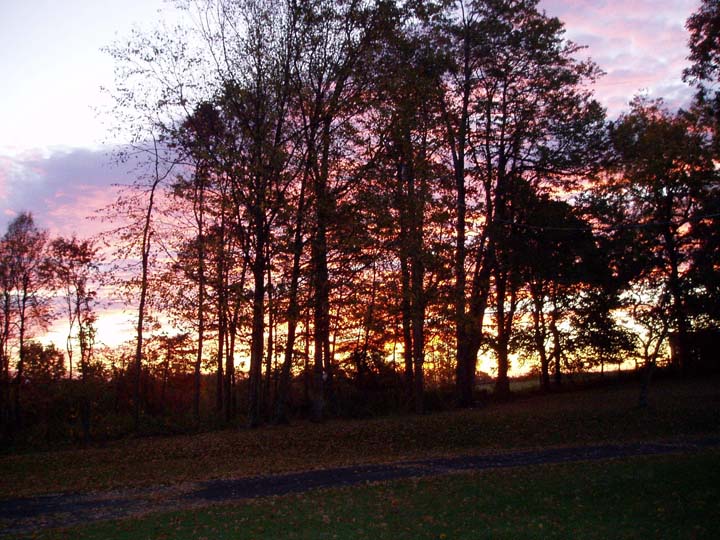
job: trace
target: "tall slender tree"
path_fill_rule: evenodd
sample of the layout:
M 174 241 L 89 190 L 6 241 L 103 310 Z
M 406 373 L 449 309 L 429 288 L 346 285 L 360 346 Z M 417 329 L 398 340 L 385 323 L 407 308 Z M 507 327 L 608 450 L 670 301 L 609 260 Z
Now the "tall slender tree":
M 333 364 L 330 346 L 330 281 L 328 262 L 329 247 L 328 230 L 332 224 L 335 199 L 334 189 L 342 188 L 345 177 L 341 167 L 352 157 L 348 151 L 352 147 L 353 121 L 359 113 L 366 84 L 361 72 L 363 59 L 373 43 L 375 20 L 372 2 L 359 0 L 315 0 L 292 4 L 298 15 L 299 25 L 297 31 L 301 43 L 292 74 L 302 130 L 302 137 L 310 180 L 309 185 L 312 201 L 312 229 L 310 237 L 313 301 L 313 417 L 320 421 L 325 414 L 326 392 L 332 392 Z
M 11 281 L 11 304 L 16 317 L 18 358 L 16 363 L 13 388 L 14 392 L 14 420 L 18 425 L 22 422 L 21 397 L 24 377 L 25 347 L 29 334 L 33 327 L 38 325 L 42 326 L 47 317 L 43 293 L 48 282 L 45 261 L 45 249 L 48 239 L 48 232 L 37 228 L 31 213 L 21 213 L 9 225 L 3 240 L 7 251 L 6 263 Z
M 10 256 L 9 247 L 4 237 L 0 241 L 0 294 L 2 294 L 1 303 L 0 326 L 0 429 L 4 430 L 10 426 L 11 420 L 11 386 L 10 363 L 10 343 L 14 314 L 12 308 L 12 276 L 10 272 Z
M 374 210 L 378 231 L 374 240 L 387 253 L 380 255 L 380 259 L 392 255 L 399 272 L 395 301 L 399 306 L 404 363 L 404 379 L 408 401 L 417 412 L 423 412 L 424 376 L 427 311 L 436 290 L 439 277 L 435 271 L 440 255 L 437 239 L 447 228 L 443 223 L 447 218 L 445 208 L 449 171 L 443 164 L 439 149 L 441 145 L 435 132 L 440 119 L 437 96 L 442 68 L 441 58 L 427 38 L 427 29 L 420 14 L 413 10 L 403 13 L 399 6 L 385 8 L 381 47 L 377 48 L 372 67 L 373 112 L 368 116 L 368 131 L 374 134 L 373 145 L 378 149 L 368 167 L 368 173 L 376 182 L 363 182 L 370 189 L 361 190 L 357 204 L 367 204 Z M 390 275 L 384 273 L 384 279 L 391 279 Z
M 96 295 L 93 281 L 98 282 L 98 251 L 91 240 L 80 241 L 75 237 L 67 239 L 61 237 L 55 239 L 50 243 L 49 270 L 54 282 L 54 286 L 62 292 L 65 302 L 68 325 L 68 333 L 66 341 L 66 351 L 69 364 L 69 373 L 72 380 L 72 364 L 76 343 L 79 354 L 80 379 L 82 386 L 80 404 L 80 413 L 83 439 L 86 443 L 90 438 L 91 401 L 87 391 L 96 332 L 95 327 L 96 316 L 93 307 Z

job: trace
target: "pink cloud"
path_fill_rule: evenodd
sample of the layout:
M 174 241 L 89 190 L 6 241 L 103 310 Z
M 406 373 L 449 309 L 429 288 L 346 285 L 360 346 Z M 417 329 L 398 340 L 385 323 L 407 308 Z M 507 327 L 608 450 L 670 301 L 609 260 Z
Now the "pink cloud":
M 687 65 L 687 33 L 684 27 L 685 21 L 698 8 L 699 0 L 676 0 L 670 1 L 644 0 L 541 0 L 540 7 L 550 15 L 559 17 L 566 24 L 566 36 L 577 43 L 588 47 L 582 54 L 593 59 L 607 75 L 596 84 L 596 95 L 613 116 L 620 113 L 636 93 L 643 91 L 654 97 L 665 97 L 669 104 L 679 106 L 687 104 L 693 91 L 681 81 L 683 67 Z
M 105 152 L 82 149 L 65 150 L 48 153 L 30 152 L 15 156 L 0 156 L 0 208 L 7 219 L 0 219 L 2 229 L 18 211 L 31 211 L 39 225 L 50 230 L 52 234 L 76 234 L 86 236 L 99 231 L 100 224 L 85 219 L 115 199 L 117 192 L 112 185 L 128 181 L 128 168 L 114 166 Z
M 42 218 L 48 222 L 52 234 L 67 236 L 75 235 L 80 236 L 89 236 L 98 234 L 106 230 L 111 226 L 93 218 L 98 210 L 107 206 L 117 199 L 117 189 L 110 186 L 104 187 L 80 184 L 70 190 L 59 191 L 44 200 L 48 212 Z

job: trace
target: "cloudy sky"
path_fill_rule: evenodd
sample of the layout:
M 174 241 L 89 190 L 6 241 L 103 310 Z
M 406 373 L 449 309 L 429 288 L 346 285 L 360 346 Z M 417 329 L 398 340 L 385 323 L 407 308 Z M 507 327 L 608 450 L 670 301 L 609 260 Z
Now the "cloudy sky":
M 163 4 L 161 0 L 100 1 L 92 0 L 0 0 L 0 118 L 0 230 L 4 231 L 7 223 L 19 211 L 30 210 L 41 225 L 61 234 L 82 233 L 88 227 L 82 218 L 110 200 L 109 185 L 127 180 L 124 172 L 113 166 L 108 156 L 111 148 L 107 126 L 97 112 L 110 102 L 99 87 L 111 85 L 113 78 L 113 63 L 101 49 L 117 38 L 128 34 L 133 25 L 149 26 Z

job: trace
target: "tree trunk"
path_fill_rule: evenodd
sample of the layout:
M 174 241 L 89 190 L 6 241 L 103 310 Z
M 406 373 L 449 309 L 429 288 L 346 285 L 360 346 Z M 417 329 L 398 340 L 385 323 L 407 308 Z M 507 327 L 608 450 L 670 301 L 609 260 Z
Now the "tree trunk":
M 217 342 L 218 346 L 216 360 L 215 358 L 216 368 L 215 381 L 216 393 L 215 410 L 218 415 L 223 412 L 224 398 L 224 367 L 223 369 L 224 359 L 225 336 L 226 328 L 226 316 L 222 313 L 224 312 L 223 303 L 223 299 L 219 297 L 218 314 L 218 335 Z
M 400 259 L 401 267 L 401 309 L 403 340 L 404 379 L 408 408 L 413 403 L 414 390 L 413 342 L 412 327 L 410 273 L 408 261 L 406 257 L 402 253 Z
M 91 402 L 89 394 L 88 379 L 89 364 L 91 359 L 94 337 L 92 333 L 93 331 L 88 320 L 82 316 L 82 299 L 80 293 L 76 297 L 76 310 L 79 329 L 80 360 L 81 374 L 81 385 L 80 416 L 81 420 L 84 444 L 89 444 L 91 436 Z
M 550 329 L 553 339 L 553 351 L 552 356 L 554 360 L 554 382 L 557 387 L 560 387 L 562 383 L 562 372 L 561 361 L 562 355 L 560 334 L 557 325 L 557 310 L 553 309 L 550 322 Z
M 227 314 L 226 319 L 227 328 L 224 334 L 224 355 L 223 359 L 224 363 L 223 384 L 223 408 L 225 421 L 229 422 L 233 419 L 234 413 L 232 395 L 233 397 L 234 381 L 235 377 L 234 368 L 234 356 L 230 344 L 233 339 L 232 334 L 230 313 Z
M 424 400 L 424 330 L 426 297 L 424 287 L 425 268 L 423 259 L 424 247 L 423 243 L 424 227 L 424 189 L 417 189 L 413 154 L 410 132 L 405 132 L 405 145 L 407 158 L 406 175 L 407 190 L 409 202 L 409 246 L 411 281 L 411 310 L 412 316 L 414 383 L 414 405 L 416 414 L 421 414 L 425 411 Z
M 470 99 L 472 84 L 472 70 L 470 54 L 471 31 L 468 25 L 463 26 L 463 73 L 461 107 L 455 128 L 449 114 L 447 106 L 443 98 L 441 105 L 445 119 L 446 135 L 447 142 L 452 154 L 456 197 L 455 205 L 456 217 L 455 229 L 454 286 L 453 303 L 456 344 L 456 390 L 458 397 L 458 402 L 461 407 L 471 406 L 473 398 L 474 377 L 477 351 L 473 352 L 475 342 L 474 335 L 478 329 L 473 328 L 473 322 L 466 312 L 466 226 L 467 212 L 465 166 Z
M 203 263 L 200 263 L 200 272 L 202 277 L 200 278 L 198 306 L 198 339 L 197 352 L 194 364 L 193 387 L 193 413 L 196 423 L 199 423 L 200 417 L 201 374 L 202 361 L 203 355 L 205 314 L 204 289 Z
M 506 272 L 499 269 L 495 274 L 496 314 L 497 332 L 496 343 L 497 365 L 497 376 L 495 386 L 495 394 L 500 397 L 506 397 L 510 393 L 508 373 L 509 369 L 509 338 L 510 340 L 508 319 L 512 319 L 512 309 L 509 309 L 507 313 L 505 304 L 508 285 L 508 280 Z
M 549 360 L 545 346 L 546 334 L 546 329 L 543 311 L 544 301 L 544 295 L 542 285 L 536 283 L 531 286 L 531 292 L 533 300 L 533 331 L 535 348 L 540 358 L 541 375 L 540 379 L 541 387 L 545 392 L 549 391 L 550 387 Z
M 414 388 L 413 397 L 415 413 L 420 414 L 424 413 L 425 410 L 424 401 L 424 310 L 419 309 L 415 315 L 413 322 L 413 342 Z
M 21 395 L 24 375 L 25 351 L 26 316 L 27 298 L 27 286 L 23 283 L 21 298 L 19 305 L 20 307 L 18 315 L 19 321 L 19 332 L 18 337 L 19 355 L 15 377 L 14 411 L 14 423 L 19 430 L 22 426 L 22 414 Z
M 196 177 L 195 187 L 194 210 L 198 231 L 198 304 L 197 308 L 198 326 L 198 337 L 197 352 L 194 364 L 193 389 L 193 413 L 196 423 L 199 423 L 200 415 L 201 373 L 203 354 L 205 323 L 205 243 L 204 210 L 205 203 L 204 192 L 204 183 L 202 177 Z
M 311 332 L 312 311 L 309 307 L 306 311 L 304 325 L 304 344 L 303 357 L 304 361 L 303 370 L 303 402 L 306 410 L 310 409 L 312 405 L 311 403 L 312 371 L 310 363 L 310 349 L 312 337 Z
M 250 367 L 248 424 L 252 429 L 260 425 L 261 408 L 260 395 L 264 341 L 265 255 L 265 239 L 264 220 L 261 209 L 256 207 L 253 212 L 255 243 L 255 251 L 252 266 L 254 285 L 252 313 L 251 348 Z
M 223 410 L 224 400 L 224 371 L 223 367 L 225 358 L 224 353 L 226 333 L 227 331 L 227 284 L 225 278 L 225 266 L 224 262 L 225 252 L 225 234 L 224 215 L 221 217 L 220 238 L 217 255 L 216 276 L 218 324 L 216 367 L 216 398 L 215 407 L 216 413 L 221 414 Z
M 414 381 L 412 315 L 412 300 L 410 258 L 410 242 L 408 198 L 405 192 L 404 164 L 400 159 L 397 166 L 396 204 L 399 216 L 399 257 L 401 273 L 401 312 L 403 343 L 404 377 L 405 388 L 408 407 L 414 402 Z
M 488 300 L 490 282 L 489 278 L 492 268 L 492 250 L 479 252 L 475 265 L 475 269 L 471 291 L 469 311 L 466 318 L 465 339 L 458 353 L 464 371 L 463 375 L 465 382 L 464 390 L 465 394 L 461 398 L 460 405 L 468 407 L 474 404 L 473 393 L 474 389 L 478 354 L 481 346 L 485 312 Z
M 454 274 L 455 278 L 454 293 L 454 307 L 457 355 L 456 370 L 456 385 L 460 407 L 469 407 L 472 403 L 473 382 L 471 375 L 474 369 L 470 339 L 469 335 L 472 331 L 471 324 L 466 315 L 465 267 L 466 251 L 465 242 L 466 220 L 466 209 L 464 175 L 464 167 L 455 172 L 456 180 L 457 199 L 456 204 L 456 238 Z
M 687 364 L 689 351 L 688 335 L 689 337 L 690 326 L 684 305 L 684 301 L 680 276 L 680 257 L 677 246 L 675 237 L 669 227 L 665 227 L 663 234 L 665 248 L 670 266 L 669 287 L 672 300 L 672 316 L 675 323 L 675 327 L 677 334 L 677 343 L 676 348 L 683 374 L 687 374 Z M 671 208 L 671 202 L 667 202 L 668 210 L 664 213 L 668 223 L 670 223 L 672 218 Z
M 153 135 L 154 153 L 154 179 L 150 191 L 143 227 L 141 250 L 141 285 L 136 332 L 136 346 L 134 363 L 133 414 L 135 432 L 139 430 L 139 425 L 141 398 L 141 381 L 144 321 L 148 288 L 149 260 L 151 245 L 152 227 L 152 214 L 154 207 L 154 199 L 156 190 L 162 180 L 168 175 L 169 171 L 162 175 L 160 173 L 160 157 L 158 153 L 157 141 Z
M 307 175 L 302 175 L 297 212 L 295 218 L 292 249 L 293 259 L 291 274 L 287 314 L 287 339 L 281 371 L 274 419 L 275 423 L 287 423 L 287 405 L 289 397 L 293 356 L 297 329 L 300 313 L 298 296 L 300 272 L 300 264 L 303 247 L 303 236 L 302 232 L 305 216 L 305 195 Z
M 226 409 L 226 421 L 229 423 L 234 419 L 237 413 L 237 393 L 236 388 L 235 349 L 241 299 L 238 295 L 233 306 L 232 317 L 229 328 L 228 337 L 226 348 L 226 361 L 225 368 L 226 386 L 225 391 L 226 401 L 225 405 Z M 241 280 L 241 291 L 244 285 L 245 266 L 244 264 Z
M 642 375 L 642 379 L 641 388 L 639 396 L 638 405 L 641 408 L 647 408 L 649 404 L 649 391 L 651 379 L 656 367 L 655 359 L 648 361 L 645 366 L 644 372 Z
M 329 284 L 327 234 L 327 227 L 330 221 L 331 200 L 328 191 L 330 139 L 330 119 L 326 118 L 323 123 L 322 136 L 322 155 L 319 169 L 316 173 L 313 184 L 315 203 L 315 228 L 311 246 L 311 263 L 314 281 L 313 314 L 314 333 L 313 392 L 313 406 L 312 419 L 317 422 L 323 420 L 325 414 L 327 385 L 331 383 L 330 379 L 331 375 L 327 369 L 330 363 L 330 352 L 329 348 L 330 332 L 329 309 Z
M 11 396 L 10 383 L 9 360 L 9 354 L 10 316 L 10 298 L 6 283 L 3 283 L 3 314 L 2 337 L 0 341 L 0 424 L 0 436 L 4 435 L 4 430 L 10 428 L 11 422 Z
M 266 290 L 267 290 L 268 304 L 267 308 L 268 314 L 268 327 L 267 348 L 265 356 L 265 376 L 262 400 L 264 414 L 269 418 L 272 401 L 271 391 L 272 385 L 274 347 L 275 333 L 275 321 L 273 301 L 272 279 L 269 259 L 268 255 L 267 281 Z
M 81 370 L 82 371 L 81 378 L 81 383 L 80 414 L 82 433 L 82 440 L 85 445 L 89 444 L 90 440 L 91 426 L 91 408 L 86 379 L 87 367 L 85 361 L 82 361 Z

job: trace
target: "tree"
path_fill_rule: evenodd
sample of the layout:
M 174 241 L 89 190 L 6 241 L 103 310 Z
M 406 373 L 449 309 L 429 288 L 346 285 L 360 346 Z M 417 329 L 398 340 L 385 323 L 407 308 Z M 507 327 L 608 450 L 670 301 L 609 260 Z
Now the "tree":
M 216 184 L 224 180 L 227 184 L 227 199 L 220 199 L 232 212 L 227 216 L 221 209 L 220 246 L 225 247 L 225 234 L 243 238 L 246 243 L 247 262 L 253 283 L 251 332 L 248 424 L 253 427 L 261 423 L 261 390 L 266 310 L 267 281 L 273 226 L 294 176 L 289 164 L 295 150 L 288 126 L 291 94 L 290 75 L 294 52 L 294 28 L 296 13 L 283 2 L 253 0 L 238 3 L 218 2 L 219 10 L 208 10 L 202 30 L 209 48 L 219 61 L 217 72 L 221 85 L 208 101 L 200 103 L 186 121 L 193 137 L 187 149 L 198 163 L 202 159 L 210 168 L 210 180 Z M 221 284 L 217 289 L 219 300 L 219 356 L 221 356 L 229 326 L 227 288 Z M 221 280 L 229 271 L 229 260 L 218 257 L 217 275 Z M 227 378 L 232 376 L 234 352 L 228 349 Z M 226 400 L 230 399 L 230 385 L 226 385 Z
M 105 210 L 105 219 L 119 221 L 117 228 L 105 234 L 115 248 L 117 259 L 125 261 L 125 265 L 119 264 L 116 270 L 117 282 L 132 296 L 136 291 L 137 313 L 133 391 L 133 413 L 135 428 L 139 428 L 141 405 L 141 383 L 144 333 L 148 324 L 151 295 L 151 268 L 158 251 L 165 247 L 157 216 L 161 212 L 162 190 L 176 172 L 180 159 L 168 136 L 179 124 L 178 118 L 187 113 L 191 97 L 202 89 L 203 83 L 187 81 L 197 74 L 198 65 L 205 62 L 189 48 L 186 31 L 179 27 L 172 31 L 164 28 L 147 35 L 135 30 L 126 42 L 117 41 L 104 50 L 115 60 L 115 86 L 110 91 L 115 105 L 110 112 L 114 117 L 114 129 L 129 143 L 118 149 L 116 157 L 119 162 L 133 164 L 137 173 L 136 181 L 120 193 L 116 202 Z M 140 277 L 130 276 L 129 267 L 137 266 L 140 270 Z
M 168 308 L 169 312 L 180 313 L 179 318 L 191 321 L 190 325 L 197 333 L 197 343 L 195 361 L 193 367 L 193 414 L 197 423 L 200 419 L 201 374 L 208 316 L 207 311 L 207 253 L 208 249 L 207 234 L 207 210 L 206 201 L 209 190 L 208 165 L 202 161 L 196 161 L 190 182 L 181 175 L 175 181 L 174 193 L 181 198 L 189 198 L 192 202 L 192 213 L 195 229 L 195 236 L 179 247 L 176 262 L 170 273 L 170 278 L 176 282 L 183 277 L 187 277 L 197 288 L 196 296 L 184 288 L 175 289 L 178 294 L 172 294 L 173 300 Z
M 592 368 L 599 365 L 602 375 L 607 364 L 615 364 L 619 365 L 634 354 L 637 349 L 637 341 L 634 334 L 624 327 L 618 324 L 613 314 L 614 311 L 622 308 L 618 298 L 602 288 L 596 288 L 584 296 L 572 319 L 572 323 L 574 330 L 574 355 L 584 366 Z
M 439 28 L 448 48 L 449 69 L 443 85 L 442 105 L 448 153 L 452 158 L 456 188 L 455 215 L 456 227 L 455 284 L 454 302 L 457 351 L 457 381 L 460 404 L 470 405 L 474 375 L 486 308 L 491 300 L 494 308 L 495 338 L 498 364 L 497 393 L 508 393 L 508 353 L 516 306 L 517 281 L 511 266 L 511 236 L 516 233 L 516 212 L 523 209 L 512 202 L 525 183 L 538 191 L 563 185 L 566 190 L 571 186 L 570 179 L 583 173 L 595 163 L 603 126 L 604 113 L 586 87 L 600 74 L 593 62 L 576 60 L 580 47 L 564 39 L 562 22 L 537 10 L 537 0 L 457 2 L 456 19 L 441 23 Z M 471 243 L 467 237 L 468 223 L 481 224 Z
M 302 305 L 300 295 L 301 264 L 307 233 L 307 219 L 306 212 L 308 205 L 308 172 L 305 166 L 300 175 L 300 184 L 296 187 L 295 203 L 291 205 L 294 209 L 285 219 L 289 248 L 287 252 L 291 258 L 285 266 L 285 271 L 290 273 L 283 278 L 288 285 L 286 316 L 287 331 L 283 357 L 273 419 L 275 423 L 284 423 L 288 422 L 287 413 L 287 407 L 290 396 L 290 386 L 298 324 L 300 320 Z
M 172 335 L 162 333 L 154 336 L 148 340 L 148 349 L 146 353 L 148 368 L 152 377 L 153 394 L 150 407 L 164 416 L 174 412 L 176 414 L 184 412 L 193 399 L 188 399 L 187 384 L 192 379 L 188 377 L 192 362 L 195 350 L 189 334 L 183 333 Z
M 163 143 L 159 135 L 151 131 L 146 131 L 142 134 L 148 138 L 120 150 L 117 156 L 118 161 L 133 163 L 139 173 L 131 185 L 123 187 L 114 203 L 101 210 L 103 220 L 113 222 L 114 228 L 102 234 L 104 243 L 113 248 L 114 268 L 105 275 L 106 280 L 113 284 L 124 297 L 126 303 L 137 305 L 137 316 L 135 326 L 135 354 L 132 368 L 133 386 L 133 396 L 132 411 L 135 428 L 139 430 L 142 398 L 141 389 L 143 346 L 146 333 L 155 322 L 150 313 L 152 294 L 158 292 L 159 287 L 153 287 L 153 265 L 156 261 L 159 253 L 165 250 L 169 235 L 157 215 L 163 212 L 162 190 L 178 164 L 177 157 L 173 150 Z M 148 129 L 157 128 L 151 124 Z
M 138 214 L 132 233 L 140 303 L 150 299 L 154 249 L 165 248 L 164 282 L 184 285 L 163 288 L 163 305 L 171 306 L 174 319 L 196 339 L 194 412 L 198 418 L 202 362 L 213 356 L 216 405 L 231 420 L 237 387 L 248 388 L 248 424 L 262 422 L 274 397 L 276 421 L 286 420 L 300 326 L 305 332 L 305 355 L 312 356 L 312 417 L 322 419 L 333 400 L 335 374 L 361 388 L 361 377 L 388 373 L 381 364 L 402 349 L 407 400 L 422 412 L 427 352 L 446 346 L 449 325 L 454 326 L 457 392 L 460 404 L 472 403 L 477 355 L 483 341 L 492 345 L 498 360 L 498 393 L 508 392 L 509 359 L 524 308 L 535 310 L 534 339 L 546 383 L 552 358 L 558 374 L 567 341 L 561 333 L 592 278 L 567 270 L 589 255 L 577 251 L 594 243 L 587 226 L 563 200 L 577 185 L 576 181 L 594 167 L 604 142 L 604 113 L 585 86 L 599 74 L 594 63 L 577 59 L 581 48 L 564 39 L 562 23 L 541 13 L 535 0 L 432 2 L 218 0 L 177 2 L 195 21 L 179 31 L 138 35 L 115 54 L 124 67 L 119 97 L 137 107 L 137 120 L 154 138 L 157 171 L 138 193 L 146 194 L 142 207 L 170 201 L 166 217 L 172 241 L 155 232 L 162 226 L 157 214 Z M 235 354 L 249 354 L 249 380 L 235 387 Z M 562 265 L 553 272 L 527 262 L 529 252 L 536 258 L 562 257 Z M 577 227 L 577 243 L 552 228 Z M 142 355 L 142 324 L 138 324 L 137 355 Z M 182 161 L 175 177 L 164 165 Z
M 689 45 L 690 53 L 689 59 L 693 64 L 684 71 L 685 77 L 696 82 L 712 82 L 720 78 L 720 44 L 718 40 L 720 33 L 720 6 L 711 0 L 701 0 L 699 8 L 686 22 L 686 27 L 690 33 Z
M 44 345 L 35 341 L 28 341 L 26 344 L 26 355 L 25 376 L 31 385 L 46 385 L 59 382 L 66 376 L 65 359 L 62 351 L 56 348 L 54 344 Z
M 141 227 L 140 257 L 141 273 L 139 288 L 138 312 L 136 330 L 136 343 L 134 367 L 134 401 L 133 414 L 136 430 L 139 429 L 141 398 L 141 384 L 144 330 L 149 282 L 148 278 L 150 269 L 150 259 L 153 229 L 152 222 L 156 193 L 160 185 L 170 174 L 172 170 L 172 163 L 167 169 L 163 166 L 156 139 L 153 134 L 153 157 L 154 165 L 149 187 L 147 191 L 147 201 Z
M 566 202 L 550 199 L 547 195 L 535 196 L 531 194 L 526 203 L 526 216 L 518 223 L 520 247 L 518 264 L 525 275 L 531 304 L 532 324 L 532 345 L 540 360 L 541 385 L 546 390 L 550 389 L 550 368 L 552 363 L 555 384 L 560 386 L 563 360 L 569 352 L 564 344 L 571 338 L 563 333 L 563 328 L 580 303 L 600 287 L 604 280 L 607 269 L 605 258 L 597 245 L 590 224 L 579 216 L 579 210 Z M 607 320 L 607 309 L 601 315 Z M 585 327 L 581 322 L 579 332 Z M 597 310 L 591 313 L 601 316 Z M 608 294 L 607 299 L 613 298 L 612 294 Z
M 686 22 L 686 27 L 690 34 L 689 43 L 691 65 L 682 72 L 684 80 L 695 85 L 697 89 L 694 106 L 704 115 L 707 124 L 711 127 L 716 136 L 715 145 L 716 153 L 720 148 L 720 137 L 716 137 L 720 131 L 720 63 L 720 7 L 715 0 L 702 0 L 698 9 Z
M 671 114 L 658 102 L 652 102 L 638 98 L 632 102 L 630 111 L 612 125 L 611 137 L 616 155 L 615 169 L 618 173 L 607 186 L 625 202 L 627 225 L 636 228 L 640 242 L 647 250 L 644 276 L 648 279 L 658 278 L 658 299 L 667 294 L 670 325 L 670 330 L 677 333 L 679 357 L 684 357 L 692 322 L 688 308 L 689 285 L 686 275 L 691 253 L 691 232 L 696 223 L 693 216 L 715 180 L 716 175 L 709 142 L 703 130 L 692 122 L 692 117 L 683 113 Z
M 10 345 L 14 314 L 12 307 L 12 295 L 13 287 L 10 269 L 10 256 L 9 247 L 4 237 L 0 241 L 0 281 L 2 309 L 0 317 L 0 427 L 4 428 L 10 425 L 11 419 L 11 386 L 10 363 Z
M 373 266 L 373 276 L 383 263 L 390 268 L 399 266 L 399 277 L 387 271 L 381 273 L 394 304 L 398 305 L 401 322 L 401 335 L 393 338 L 403 342 L 404 378 L 408 403 L 419 413 L 423 412 L 426 327 L 430 325 L 428 310 L 436 294 L 445 261 L 440 262 L 447 251 L 439 239 L 447 232 L 447 203 L 449 169 L 442 163 L 441 142 L 434 132 L 440 118 L 437 97 L 439 79 L 443 69 L 441 59 L 427 39 L 426 29 L 412 10 L 402 16 L 398 6 L 385 12 L 381 46 L 373 56 L 372 111 L 368 116 L 366 133 L 372 134 L 369 145 L 377 149 L 368 165 L 356 203 L 367 207 L 367 212 L 373 216 L 374 235 L 371 241 L 380 252 Z M 369 339 L 367 332 L 362 347 L 353 353 L 357 359 L 367 360 Z M 381 327 L 388 325 L 380 314 L 374 315 Z M 398 287 L 387 287 L 389 280 L 396 280 Z
M 83 337 L 88 333 L 94 319 L 92 306 L 96 293 L 92 288 L 94 279 L 98 278 L 98 251 L 91 240 L 78 240 L 74 235 L 71 239 L 57 238 L 50 243 L 48 265 L 54 281 L 54 286 L 62 292 L 64 296 L 68 326 L 68 333 L 66 344 L 69 366 L 69 377 L 73 379 L 73 362 L 74 342 L 80 346 L 80 362 L 82 375 L 87 357 L 91 352 L 86 349 L 89 344 Z
M 96 331 L 95 327 L 96 317 L 93 307 L 97 293 L 93 288 L 93 283 L 98 277 L 98 251 L 91 240 L 80 241 L 75 237 L 68 239 L 60 237 L 50 243 L 48 265 L 56 288 L 62 291 L 64 296 L 68 326 L 66 349 L 69 365 L 69 378 L 72 379 L 73 354 L 77 343 L 80 355 L 79 361 L 81 386 L 80 413 L 84 441 L 88 441 L 90 437 L 91 403 L 88 394 L 88 381 L 94 349 Z
M 349 0 L 314 0 L 293 5 L 298 13 L 299 25 L 296 31 L 302 42 L 292 74 L 302 129 L 301 133 L 312 201 L 310 247 L 312 276 L 313 346 L 313 417 L 317 420 L 324 418 L 327 393 L 332 394 L 333 363 L 330 346 L 330 277 L 328 263 L 329 246 L 328 237 L 333 217 L 336 195 L 346 188 L 347 171 L 343 171 L 355 157 L 348 151 L 353 149 L 352 139 L 356 127 L 353 123 L 360 113 L 363 95 L 367 82 L 362 73 L 362 62 L 374 41 L 376 20 L 372 2 Z
M 695 321 L 696 327 L 703 328 L 720 327 L 720 193 L 716 187 L 708 190 L 698 204 L 690 219 L 692 223 L 691 238 L 692 251 L 690 256 L 691 262 L 686 277 L 688 281 L 688 290 L 692 292 L 688 300 L 688 310 Z M 718 185 L 717 178 L 714 186 Z
M 17 424 L 21 423 L 21 395 L 25 372 L 26 343 L 29 332 L 34 325 L 43 325 L 48 318 L 44 293 L 48 280 L 45 263 L 45 248 L 48 236 L 47 232 L 37 227 L 31 213 L 21 213 L 8 225 L 8 229 L 3 239 L 7 256 L 6 263 L 11 285 L 11 303 L 16 319 L 18 359 L 16 365 L 14 381 L 14 417 Z
M 685 69 L 683 73 L 684 80 L 695 85 L 698 90 L 690 113 L 699 115 L 699 121 L 708 128 L 714 140 L 713 150 L 716 160 L 720 152 L 720 5 L 712 0 L 703 0 L 698 9 L 687 21 L 686 26 L 690 33 L 689 45 L 691 66 Z M 716 189 L 707 192 L 699 204 L 692 218 L 694 225 L 692 235 L 697 245 L 692 257 L 692 268 L 688 274 L 692 284 L 691 289 L 697 293 L 691 299 L 692 304 L 691 309 L 699 318 L 704 318 L 703 326 L 720 325 L 720 306 L 717 262 L 720 258 L 720 242 L 718 230 L 720 229 L 720 198 Z

